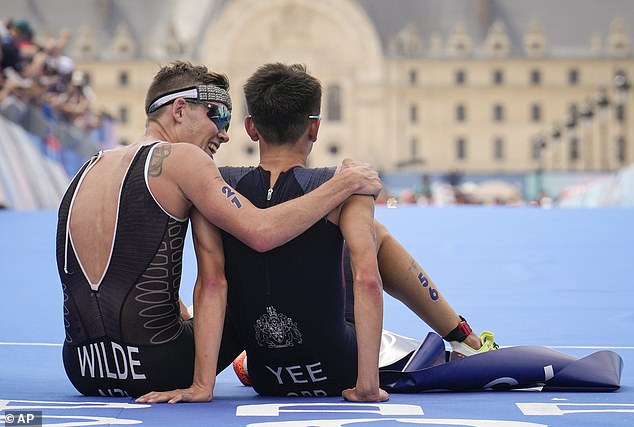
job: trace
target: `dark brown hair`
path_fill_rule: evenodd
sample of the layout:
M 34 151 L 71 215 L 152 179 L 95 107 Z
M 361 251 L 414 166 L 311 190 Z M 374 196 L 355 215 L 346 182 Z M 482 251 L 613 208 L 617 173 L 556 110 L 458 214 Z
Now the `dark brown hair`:
M 229 81 L 226 75 L 210 71 L 205 65 L 194 65 L 188 62 L 182 61 L 174 61 L 168 65 L 164 66 L 158 71 L 148 89 L 145 101 L 145 111 L 147 111 L 150 104 L 164 94 L 185 88 L 200 85 L 214 85 L 229 91 Z M 147 116 L 152 116 L 158 113 L 154 112 Z

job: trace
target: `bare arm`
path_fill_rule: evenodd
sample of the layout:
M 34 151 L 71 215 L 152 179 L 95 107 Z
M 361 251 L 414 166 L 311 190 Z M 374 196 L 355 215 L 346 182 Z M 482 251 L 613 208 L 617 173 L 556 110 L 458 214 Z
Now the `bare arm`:
M 207 220 L 230 233 L 257 251 L 264 252 L 287 242 L 298 235 L 338 206 L 352 194 L 377 194 L 381 186 L 377 173 L 368 165 L 352 161 L 346 161 L 340 171 L 330 180 L 307 195 L 267 209 L 258 209 L 223 180 L 214 162 L 199 149 L 189 144 L 172 144 L 174 158 L 170 160 L 176 169 L 174 177 L 186 199 L 191 201 Z
M 162 392 L 152 392 L 140 397 L 136 402 L 147 403 L 166 402 L 170 403 L 185 402 L 203 402 L 212 400 L 215 383 L 219 350 L 222 336 L 224 318 L 226 309 L 227 289 L 227 284 L 224 272 L 224 255 L 220 233 L 217 228 L 209 223 L 199 212 L 193 209 L 191 215 L 193 237 L 198 265 L 198 273 L 194 290 L 194 325 L 195 347 L 195 363 L 193 383 L 189 388 Z
M 344 390 L 343 396 L 346 400 L 375 402 L 388 400 L 388 394 L 379 387 L 379 356 L 383 317 L 383 293 L 376 252 L 376 243 L 374 223 L 374 202 L 369 196 L 352 196 L 342 207 L 339 224 L 349 249 L 353 276 L 355 326 L 357 339 L 358 359 L 358 373 L 356 387 L 352 389 Z

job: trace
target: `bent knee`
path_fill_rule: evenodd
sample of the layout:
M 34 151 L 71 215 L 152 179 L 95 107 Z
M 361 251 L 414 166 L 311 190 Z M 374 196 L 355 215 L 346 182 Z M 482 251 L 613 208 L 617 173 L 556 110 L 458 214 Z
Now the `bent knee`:
M 377 247 L 380 247 L 383 242 L 390 236 L 390 234 L 385 225 L 384 225 L 377 220 L 374 221 L 375 227 L 375 231 L 376 237 Z

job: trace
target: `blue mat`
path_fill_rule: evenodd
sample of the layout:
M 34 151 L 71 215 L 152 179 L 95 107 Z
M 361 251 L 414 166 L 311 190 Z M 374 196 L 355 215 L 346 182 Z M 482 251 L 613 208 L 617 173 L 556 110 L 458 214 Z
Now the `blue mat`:
M 634 211 L 626 209 L 597 209 L 591 210 L 484 207 L 452 207 L 442 208 L 400 207 L 396 209 L 378 208 L 377 215 L 414 255 L 457 311 L 467 317 L 475 330 L 491 329 L 502 346 L 544 346 L 580 358 L 604 349 L 618 353 L 625 362 L 619 391 L 604 393 L 506 391 L 484 392 L 429 392 L 410 394 L 393 394 L 386 404 L 349 404 L 338 398 L 265 398 L 240 385 L 232 371 L 225 371 L 218 376 L 215 401 L 206 404 L 138 405 L 130 398 L 88 398 L 80 396 L 66 379 L 61 362 L 62 321 L 61 312 L 61 292 L 54 259 L 55 212 L 0 212 L 0 286 L 6 297 L 0 320 L 0 423 L 13 411 L 41 412 L 44 425 L 115 425 L 322 426 L 454 425 L 467 426 L 634 426 L 634 333 L 633 283 Z M 385 329 L 421 340 L 431 330 L 398 302 L 385 296 Z M 190 305 L 195 269 L 190 241 L 183 279 L 183 299 Z

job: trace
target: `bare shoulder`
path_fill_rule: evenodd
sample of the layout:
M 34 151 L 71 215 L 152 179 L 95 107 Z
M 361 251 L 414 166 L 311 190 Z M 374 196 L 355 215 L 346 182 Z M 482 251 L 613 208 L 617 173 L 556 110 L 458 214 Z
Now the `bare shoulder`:
M 192 144 L 186 143 L 160 142 L 154 147 L 152 155 L 158 158 L 166 158 L 170 156 L 183 156 L 202 157 L 206 157 L 205 153 L 201 149 L 196 146 Z
M 212 158 L 203 150 L 199 147 L 191 143 L 183 142 L 179 142 L 177 143 L 168 143 L 164 144 L 170 146 L 169 150 L 171 154 L 177 157 L 183 157 L 187 163 L 194 162 L 200 162 L 212 165 L 215 164 Z
M 158 155 L 188 155 L 192 156 L 209 157 L 200 148 L 193 144 L 184 142 L 174 142 L 160 141 L 154 148 L 153 153 L 159 153 Z
M 171 170 L 191 170 L 200 167 L 208 167 L 213 168 L 213 162 L 200 148 L 188 143 L 174 143 L 164 142 L 156 145 L 152 151 L 148 173 L 150 176 L 157 177 L 167 172 L 167 167 Z

